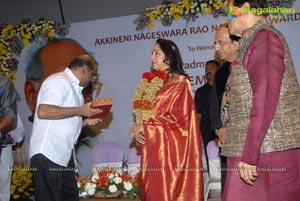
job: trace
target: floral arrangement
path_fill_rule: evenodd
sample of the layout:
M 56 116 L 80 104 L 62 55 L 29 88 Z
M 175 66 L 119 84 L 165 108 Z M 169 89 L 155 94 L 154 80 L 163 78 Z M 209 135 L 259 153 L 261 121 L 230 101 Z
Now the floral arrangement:
M 155 25 L 154 20 L 160 20 L 163 26 L 170 26 L 174 20 L 178 20 L 182 18 L 186 20 L 187 22 L 191 21 L 195 21 L 199 16 L 199 14 L 205 15 L 206 14 L 213 14 L 215 18 L 220 15 L 226 16 L 227 12 L 227 8 L 228 2 L 227 0 L 183 0 L 176 3 L 169 1 L 164 1 L 162 5 L 155 7 L 146 8 L 143 13 L 137 17 L 133 23 L 137 24 L 136 29 L 138 31 L 144 30 L 147 27 L 152 29 Z
M 228 0 L 182 0 L 177 3 L 170 1 L 163 1 L 162 5 L 157 6 L 155 7 L 151 7 L 145 8 L 144 12 L 138 16 L 139 17 L 134 20 L 134 24 L 136 24 L 136 31 L 143 31 L 146 27 L 150 29 L 154 27 L 156 20 L 160 20 L 163 26 L 171 26 L 174 20 L 184 19 L 188 22 L 191 21 L 195 21 L 201 15 L 211 14 L 215 17 L 222 16 L 227 16 L 228 12 L 228 4 L 229 6 Z M 267 0 L 270 7 L 291 7 L 296 0 Z
M 25 20 L 20 24 L 16 26 L 9 24 L 1 24 L 0 27 L 0 71 L 7 77 L 13 81 L 16 77 L 17 67 L 19 62 L 15 57 L 19 55 L 24 47 L 26 45 L 34 41 L 39 38 L 43 40 L 52 40 L 56 35 L 61 36 L 65 36 L 68 32 L 69 24 L 61 24 L 55 21 L 43 19 L 39 19 L 39 20 L 35 22 L 31 22 L 30 20 Z
M 267 0 L 267 2 L 270 8 L 271 7 L 292 7 L 294 2 L 297 0 Z
M 82 176 L 77 177 L 77 183 L 80 195 L 83 195 L 80 197 L 86 197 L 84 196 L 99 198 L 104 198 L 106 197 L 111 198 L 115 197 L 132 198 L 136 198 L 138 195 L 138 174 L 133 176 L 126 172 L 121 173 L 111 168 L 107 167 L 100 170 L 97 170 L 93 172 L 92 176 L 85 178 Z
M 33 197 L 34 191 L 34 187 L 32 173 L 29 167 L 25 167 L 18 165 L 19 166 L 14 166 L 12 170 L 12 175 L 10 191 L 12 201 L 27 201 L 32 199 Z
M 166 81 L 168 77 L 165 71 L 155 71 L 154 74 L 147 72 L 144 73 L 141 80 L 136 89 L 133 98 L 133 112 L 135 116 L 135 119 L 136 123 L 140 123 L 144 120 L 149 119 L 152 115 L 153 102 L 156 94 L 157 92 L 162 86 Z

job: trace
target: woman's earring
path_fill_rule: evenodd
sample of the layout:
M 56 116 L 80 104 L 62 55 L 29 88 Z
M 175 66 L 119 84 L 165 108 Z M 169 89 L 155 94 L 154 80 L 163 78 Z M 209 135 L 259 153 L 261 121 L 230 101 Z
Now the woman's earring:
M 170 65 L 170 63 L 169 59 L 165 59 L 164 62 L 165 64 Z

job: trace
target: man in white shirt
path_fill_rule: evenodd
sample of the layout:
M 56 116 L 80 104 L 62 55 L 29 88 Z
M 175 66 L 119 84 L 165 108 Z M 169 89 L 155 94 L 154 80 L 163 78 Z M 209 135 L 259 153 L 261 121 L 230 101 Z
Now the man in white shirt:
M 30 141 L 29 152 L 29 156 L 31 160 L 35 185 L 35 201 L 74 201 L 79 200 L 79 196 L 75 176 L 75 168 L 73 154 L 73 149 L 81 130 L 82 126 L 89 125 L 93 125 L 99 122 L 99 119 L 92 119 L 86 118 L 83 122 L 82 116 L 90 117 L 101 112 L 101 110 L 91 108 L 91 102 L 84 104 L 82 89 L 90 83 L 97 75 L 98 65 L 94 58 L 86 54 L 84 54 L 73 60 L 69 66 L 63 71 L 50 75 L 43 83 L 39 92 L 34 118 L 33 129 Z

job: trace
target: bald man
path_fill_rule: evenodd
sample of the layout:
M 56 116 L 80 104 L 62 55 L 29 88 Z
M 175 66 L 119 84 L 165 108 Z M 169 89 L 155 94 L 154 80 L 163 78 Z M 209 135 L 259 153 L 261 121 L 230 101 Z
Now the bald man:
M 32 113 L 32 116 L 28 119 L 33 122 L 33 115 L 35 111 L 37 97 L 40 87 L 42 83 L 48 76 L 52 74 L 63 70 L 70 64 L 72 60 L 79 56 L 83 54 L 87 54 L 87 52 L 79 43 L 74 40 L 70 39 L 57 39 L 50 42 L 44 46 L 39 49 L 33 56 L 29 62 L 26 71 L 26 81 L 24 86 L 24 90 L 28 107 Z
M 226 98 L 223 99 L 224 93 L 226 90 L 226 85 L 230 72 L 230 66 L 232 62 L 236 60 L 237 56 L 238 44 L 238 39 L 240 38 L 229 34 L 228 24 L 224 24 L 220 26 L 216 33 L 214 42 L 215 46 L 215 51 L 219 58 L 224 62 L 218 69 L 215 75 L 215 79 L 214 84 L 211 90 L 209 99 L 210 103 L 209 113 L 211 122 L 211 129 L 219 139 L 219 141 L 223 144 L 225 136 L 226 114 L 227 116 L 226 109 L 226 102 L 222 104 L 222 100 L 226 101 Z M 221 183 L 222 193 L 224 188 L 226 175 L 226 157 L 221 156 Z
M 79 195 L 75 175 L 75 167 L 73 155 L 74 146 L 80 133 L 82 127 L 86 125 L 93 125 L 99 122 L 99 119 L 95 119 L 87 118 L 83 120 L 82 116 L 87 117 L 100 113 L 101 110 L 91 108 L 91 102 L 85 104 L 82 93 L 82 89 L 88 85 L 97 74 L 98 70 L 98 63 L 89 55 L 83 54 L 73 60 L 64 70 L 49 76 L 43 81 L 38 94 L 32 132 L 29 149 L 29 155 L 33 172 L 35 187 L 35 201 L 79 201 Z

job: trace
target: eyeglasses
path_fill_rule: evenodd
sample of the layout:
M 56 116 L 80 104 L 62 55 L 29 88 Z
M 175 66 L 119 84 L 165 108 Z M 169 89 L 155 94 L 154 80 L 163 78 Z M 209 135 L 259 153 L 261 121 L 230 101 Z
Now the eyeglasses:
M 228 44 L 228 41 L 224 41 L 220 40 L 219 41 L 215 41 L 214 44 L 214 46 L 218 45 L 223 47 L 227 42 Z

